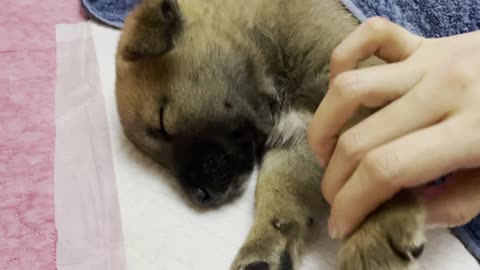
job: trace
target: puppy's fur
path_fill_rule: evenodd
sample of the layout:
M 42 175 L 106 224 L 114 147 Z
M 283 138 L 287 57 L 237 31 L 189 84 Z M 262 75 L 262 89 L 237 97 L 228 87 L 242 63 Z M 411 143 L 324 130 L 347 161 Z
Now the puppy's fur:
M 315 161 L 306 140 L 306 129 L 314 111 L 325 94 L 328 83 L 328 64 L 333 50 L 340 41 L 359 24 L 336 0 L 143 0 L 127 18 L 118 47 L 116 62 L 116 93 L 119 113 L 126 135 L 138 148 L 171 172 L 189 197 L 201 207 L 219 206 L 240 194 L 256 162 L 261 164 L 256 190 L 256 212 L 255 223 L 231 267 L 236 270 L 283 270 L 296 268 L 300 264 L 305 242 L 320 212 L 321 201 L 320 182 L 322 171 Z M 361 227 L 346 240 L 339 254 L 339 266 L 345 270 L 404 270 L 419 255 L 423 246 L 424 216 L 422 205 L 412 194 L 403 193 L 388 202 L 368 218 Z M 372 58 L 362 65 L 382 64 Z M 366 116 L 359 113 L 350 125 Z

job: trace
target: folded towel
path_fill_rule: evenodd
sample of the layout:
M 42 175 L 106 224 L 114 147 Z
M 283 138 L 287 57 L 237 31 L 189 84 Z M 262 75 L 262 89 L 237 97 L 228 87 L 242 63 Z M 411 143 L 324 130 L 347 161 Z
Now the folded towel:
M 415 33 L 427 37 L 438 37 L 447 36 L 469 32 L 480 29 L 480 0 L 404 0 L 400 1 L 382 0 L 341 0 L 345 5 L 360 21 L 365 21 L 368 17 L 379 16 L 385 17 Z M 123 21 L 128 13 L 134 6 L 138 0 L 82 0 L 83 5 L 92 16 L 106 24 L 118 28 L 123 27 Z M 456 228 L 453 231 L 471 252 L 480 260 L 480 216 L 468 225 Z
M 473 31 L 474 30 L 480 29 L 480 0 L 405 0 L 401 1 L 379 0 L 341 0 L 347 7 L 359 20 L 363 21 L 372 16 L 381 16 L 386 17 L 408 29 L 413 32 L 426 37 L 435 37 L 446 36 Z M 127 14 L 139 0 L 81 0 L 86 10 L 95 18 L 111 26 L 118 28 L 123 27 L 124 20 Z
M 452 229 L 454 234 L 466 247 L 476 258 L 476 259 L 480 261 L 480 215 L 467 225 L 466 225 Z
M 400 1 L 382 0 L 342 0 L 346 7 L 361 21 L 363 21 L 370 17 L 377 16 L 385 17 L 415 33 L 427 37 L 436 37 L 449 36 L 474 31 L 480 29 L 480 0 L 404 0 Z
M 82 4 L 91 16 L 100 21 L 110 26 L 117 28 L 123 28 L 124 20 L 127 15 L 139 0 L 81 0 Z

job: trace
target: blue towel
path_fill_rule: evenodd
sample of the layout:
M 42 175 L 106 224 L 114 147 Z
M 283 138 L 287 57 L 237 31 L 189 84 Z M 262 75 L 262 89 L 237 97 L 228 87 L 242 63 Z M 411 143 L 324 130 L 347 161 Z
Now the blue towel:
M 474 31 L 480 29 L 480 0 L 397 0 L 341 0 L 345 5 L 360 21 L 365 21 L 368 17 L 379 16 L 385 17 L 394 22 L 404 27 L 412 32 L 425 37 L 442 37 Z
M 341 0 L 345 5 L 360 21 L 364 21 L 368 18 L 374 16 L 383 16 L 417 34 L 427 37 L 438 37 L 447 36 L 464 33 L 480 29 L 480 0 L 403 0 L 399 1 L 389 0 Z M 122 28 L 125 17 L 139 0 L 81 0 L 87 11 L 95 18 L 108 25 L 118 28 Z M 475 257 L 480 260 L 480 215 L 469 224 L 452 229 L 453 233 L 458 237 Z
M 110 26 L 117 28 L 122 28 L 124 23 L 125 18 L 139 0 L 81 0 L 82 3 L 87 12 L 96 19 Z
M 461 240 L 466 247 L 476 258 L 476 259 L 480 261 L 480 214 L 473 221 L 466 225 L 455 228 L 452 230 L 454 235 Z

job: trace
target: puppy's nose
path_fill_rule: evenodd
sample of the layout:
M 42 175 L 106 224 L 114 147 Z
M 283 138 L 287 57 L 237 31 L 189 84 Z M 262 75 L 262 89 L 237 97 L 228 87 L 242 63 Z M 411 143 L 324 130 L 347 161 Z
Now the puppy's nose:
M 194 201 L 196 203 L 200 205 L 208 205 L 212 198 L 210 194 L 206 189 L 198 188 L 193 192 L 192 198 Z

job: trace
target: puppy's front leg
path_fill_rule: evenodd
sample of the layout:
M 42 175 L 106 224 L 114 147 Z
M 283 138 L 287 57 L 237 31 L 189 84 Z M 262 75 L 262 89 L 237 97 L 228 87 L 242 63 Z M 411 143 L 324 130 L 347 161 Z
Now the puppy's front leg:
M 323 200 L 321 196 L 320 185 L 321 173 L 304 138 L 290 146 L 280 147 L 269 151 L 264 158 L 256 188 L 256 209 L 255 222 L 244 244 L 231 267 L 232 270 L 284 270 L 293 269 L 298 262 L 301 256 L 305 240 L 314 221 L 318 217 Z

